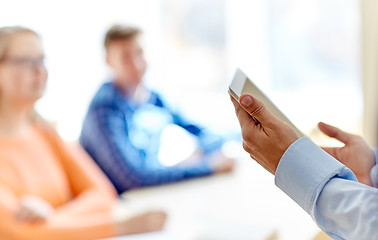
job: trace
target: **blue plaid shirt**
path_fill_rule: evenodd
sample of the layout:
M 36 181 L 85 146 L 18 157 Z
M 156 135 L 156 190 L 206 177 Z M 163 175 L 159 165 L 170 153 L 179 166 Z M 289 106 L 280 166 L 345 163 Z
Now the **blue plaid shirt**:
M 84 122 L 80 139 L 80 143 L 109 178 L 119 193 L 123 192 L 132 188 L 162 184 L 212 174 L 206 160 L 206 154 L 218 149 L 223 143 L 222 139 L 189 122 L 169 108 L 157 93 L 152 92 L 148 101 L 144 104 L 138 105 L 126 97 L 114 83 L 108 82 L 101 87 L 93 99 Z M 160 134 L 165 125 L 174 123 L 180 126 L 197 137 L 200 146 L 205 154 L 200 164 L 192 167 L 165 167 L 158 162 L 158 152 L 160 144 Z

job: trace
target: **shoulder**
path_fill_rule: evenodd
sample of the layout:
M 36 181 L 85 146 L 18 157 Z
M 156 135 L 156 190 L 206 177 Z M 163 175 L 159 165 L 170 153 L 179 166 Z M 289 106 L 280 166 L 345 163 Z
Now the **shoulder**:
M 105 82 L 99 89 L 96 93 L 90 105 L 90 108 L 95 108 L 101 106 L 111 106 L 117 104 L 117 102 L 121 95 L 120 95 L 119 91 L 115 85 L 111 82 Z
M 63 140 L 59 135 L 53 126 L 53 125 L 48 122 L 44 119 L 38 115 L 37 115 L 33 118 L 32 123 L 33 129 L 48 142 L 49 142 L 49 144 L 56 149 L 58 149 L 62 148 L 65 144 Z
M 91 118 L 94 116 L 98 117 L 108 115 L 106 114 L 113 113 L 110 115 L 114 115 L 114 113 L 122 113 L 126 102 L 119 90 L 114 83 L 110 82 L 105 82 L 99 89 L 92 100 L 88 109 L 86 119 Z

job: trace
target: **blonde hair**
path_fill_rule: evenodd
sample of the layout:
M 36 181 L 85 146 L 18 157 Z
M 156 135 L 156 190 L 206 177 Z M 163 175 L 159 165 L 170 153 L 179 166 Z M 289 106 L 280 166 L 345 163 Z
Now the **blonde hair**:
M 35 35 L 38 36 L 38 34 L 34 31 L 28 28 L 23 27 L 19 26 L 13 26 L 11 27 L 4 27 L 0 28 L 0 61 L 3 59 L 7 50 L 8 46 L 12 40 L 13 37 L 19 34 L 24 33 L 30 33 Z
M 13 26 L 9 27 L 1 27 L 0 30 L 0 62 L 2 61 L 5 56 L 8 47 L 14 37 L 19 34 L 26 33 L 30 33 L 35 35 L 39 37 L 39 35 L 34 31 L 28 28 L 23 27 L 19 26 Z M 37 121 L 45 123 L 45 121 L 33 108 L 30 114 L 30 117 L 32 121 L 37 120 Z

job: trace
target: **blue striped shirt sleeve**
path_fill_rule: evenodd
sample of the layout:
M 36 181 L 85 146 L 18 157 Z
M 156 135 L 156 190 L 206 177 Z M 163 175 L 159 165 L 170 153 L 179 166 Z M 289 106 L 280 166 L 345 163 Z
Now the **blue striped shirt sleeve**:
M 171 115 L 173 119 L 173 123 L 181 127 L 190 133 L 194 135 L 197 139 L 200 147 L 202 151 L 206 154 L 208 154 L 220 149 L 224 143 L 224 139 L 220 136 L 211 132 L 208 130 L 196 124 L 193 124 L 193 121 L 190 121 L 184 116 L 167 105 L 159 95 L 153 92 L 153 101 L 155 105 L 163 108 L 167 110 Z
M 211 171 L 206 163 L 191 167 L 184 168 L 172 167 L 161 167 L 147 163 L 144 158 L 144 154 L 133 146 L 128 139 L 127 127 L 127 123 L 125 119 L 124 112 L 115 105 L 94 108 L 89 111 L 85 122 L 80 140 L 83 146 L 94 159 L 113 183 L 119 193 L 121 193 L 132 188 L 145 186 L 149 186 L 172 182 L 195 177 L 210 175 Z

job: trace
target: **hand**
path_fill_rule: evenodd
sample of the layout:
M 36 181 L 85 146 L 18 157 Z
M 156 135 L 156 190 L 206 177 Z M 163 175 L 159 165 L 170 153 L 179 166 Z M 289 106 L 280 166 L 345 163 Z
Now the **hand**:
M 132 217 L 125 220 L 119 221 L 121 222 L 116 223 L 116 232 L 118 236 L 124 235 L 135 234 L 162 230 L 164 225 L 166 221 L 167 216 L 165 212 L 159 211 L 150 211 L 143 214 Z
M 254 159 L 267 170 L 274 175 L 279 162 L 286 149 L 299 138 L 291 127 L 284 122 L 280 120 L 267 110 L 263 104 L 257 99 L 247 94 L 243 94 L 240 98 L 238 102 L 231 97 L 241 128 L 243 140 L 243 147 L 250 155 Z
M 322 123 L 318 124 L 320 130 L 325 134 L 330 137 L 335 138 L 346 145 L 343 147 L 323 147 L 323 149 L 346 166 L 353 171 L 357 178 L 359 182 L 372 186 L 370 175 L 370 170 L 374 167 L 375 163 L 375 157 L 373 152 L 362 138 L 362 137 L 355 135 L 347 133 L 335 127 Z
M 175 167 L 184 168 L 186 168 L 198 166 L 202 164 L 202 159 L 204 155 L 202 151 L 203 150 L 198 149 L 192 153 L 188 158 L 181 162 L 176 165 Z
M 16 218 L 18 221 L 25 222 L 34 223 L 44 221 L 48 219 L 48 218 L 54 211 L 53 207 L 47 202 L 41 198 L 32 196 L 23 196 L 20 201 L 18 210 L 17 210 L 16 214 Z
M 211 155 L 210 163 L 210 167 L 213 171 L 215 173 L 225 173 L 230 172 L 233 170 L 235 163 L 234 159 L 227 157 L 220 151 L 217 151 Z

